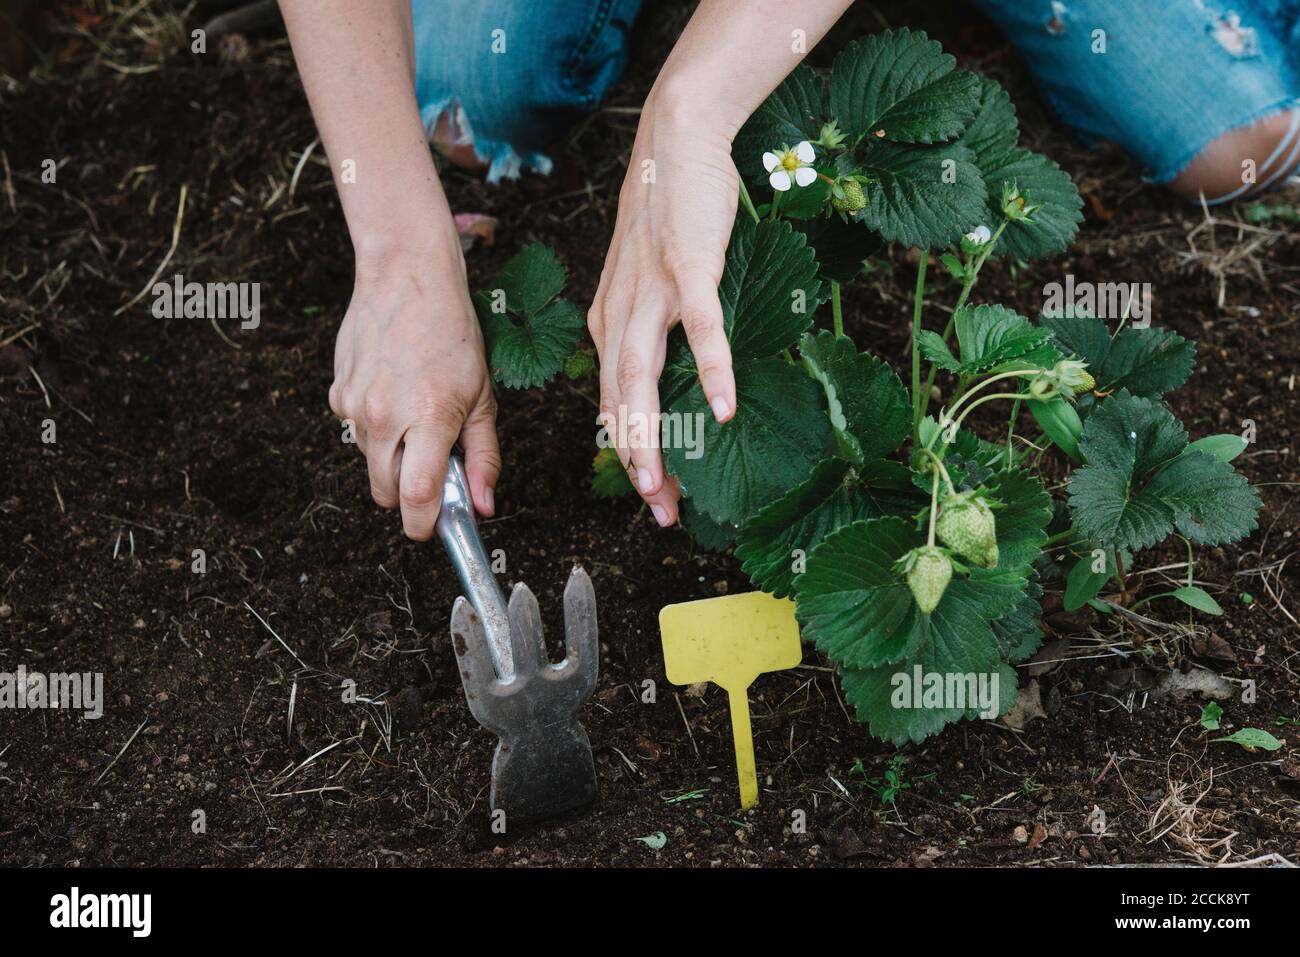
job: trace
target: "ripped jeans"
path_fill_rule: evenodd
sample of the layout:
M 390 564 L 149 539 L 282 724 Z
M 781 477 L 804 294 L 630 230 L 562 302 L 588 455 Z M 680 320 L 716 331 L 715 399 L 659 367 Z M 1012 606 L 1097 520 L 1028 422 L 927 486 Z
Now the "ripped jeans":
M 1167 183 L 1219 135 L 1300 104 L 1300 0 L 975 0 L 1017 46 L 1061 119 L 1086 142 L 1114 141 L 1146 165 L 1151 183 Z M 552 165 L 544 150 L 570 123 L 594 109 L 625 66 L 630 30 L 642 0 L 412 0 L 416 61 L 416 91 L 427 130 L 446 115 L 462 143 L 471 143 L 479 158 L 489 164 L 488 180 L 517 177 L 522 169 L 548 173 Z M 1262 168 L 1277 169 L 1274 180 L 1294 169 L 1300 159 L 1300 114 L 1298 110 L 1290 131 Z
M 1060 118 L 1086 142 L 1116 142 L 1145 165 L 1150 183 L 1168 183 L 1214 140 L 1231 131 L 1300 104 L 1300 0 L 975 0 L 1016 45 Z M 1258 157 L 1260 168 L 1276 169 L 1274 181 L 1294 170 L 1300 158 L 1300 111 L 1272 157 Z
M 416 93 L 425 127 L 430 131 L 445 113 L 460 143 L 472 144 L 479 159 L 489 164 L 488 181 L 518 177 L 522 168 L 548 174 L 552 164 L 543 151 L 574 121 L 595 109 L 626 63 L 630 29 L 642 0 L 412 0 L 416 72 Z

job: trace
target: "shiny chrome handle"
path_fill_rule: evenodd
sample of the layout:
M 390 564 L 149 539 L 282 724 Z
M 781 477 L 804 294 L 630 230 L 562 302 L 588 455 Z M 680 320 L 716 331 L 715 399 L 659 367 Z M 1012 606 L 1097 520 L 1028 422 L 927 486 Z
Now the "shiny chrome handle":
M 459 579 L 466 597 L 482 621 L 494 667 L 501 681 L 510 681 L 514 675 L 514 668 L 507 603 L 493 573 L 477 528 L 471 496 L 460 455 L 454 450 L 449 458 L 441 505 L 436 524 L 437 531 Z

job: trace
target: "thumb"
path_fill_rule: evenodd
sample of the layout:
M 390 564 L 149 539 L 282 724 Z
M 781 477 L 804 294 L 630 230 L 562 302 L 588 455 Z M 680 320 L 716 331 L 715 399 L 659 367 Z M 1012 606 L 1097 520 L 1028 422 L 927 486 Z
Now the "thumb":
M 461 442 L 465 455 L 466 474 L 476 511 L 485 518 L 494 515 L 494 490 L 500 476 L 501 460 L 495 424 L 497 406 L 490 382 L 484 382 L 483 389 L 475 405 L 466 418 L 461 435 Z

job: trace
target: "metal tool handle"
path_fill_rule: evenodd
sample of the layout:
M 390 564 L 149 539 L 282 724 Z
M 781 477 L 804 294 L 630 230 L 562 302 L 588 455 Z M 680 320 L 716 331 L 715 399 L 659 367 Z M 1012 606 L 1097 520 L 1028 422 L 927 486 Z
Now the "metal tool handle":
M 441 506 L 436 523 L 436 528 L 468 600 L 481 619 L 495 670 L 502 681 L 512 680 L 515 671 L 510 639 L 510 627 L 506 600 L 494 576 L 477 527 L 469 488 L 460 454 L 453 450 L 449 458 Z

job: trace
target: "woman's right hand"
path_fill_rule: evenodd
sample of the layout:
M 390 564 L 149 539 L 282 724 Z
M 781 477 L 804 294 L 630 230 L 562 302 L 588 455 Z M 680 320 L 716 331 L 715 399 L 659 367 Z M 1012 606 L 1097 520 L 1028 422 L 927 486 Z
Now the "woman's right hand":
M 441 266 L 429 267 L 436 257 L 385 258 L 372 269 L 359 254 L 355 290 L 336 340 L 334 381 L 329 392 L 330 406 L 337 415 L 353 422 L 356 441 L 367 461 L 372 496 L 379 506 L 390 509 L 400 506 L 405 533 L 417 542 L 431 539 L 440 505 L 449 453 L 458 438 L 464 448 L 466 473 L 476 511 L 485 517 L 494 513 L 494 491 L 501 465 L 495 426 L 496 406 L 485 358 L 483 339 L 466 284 L 463 261 L 457 249 L 441 257 Z

